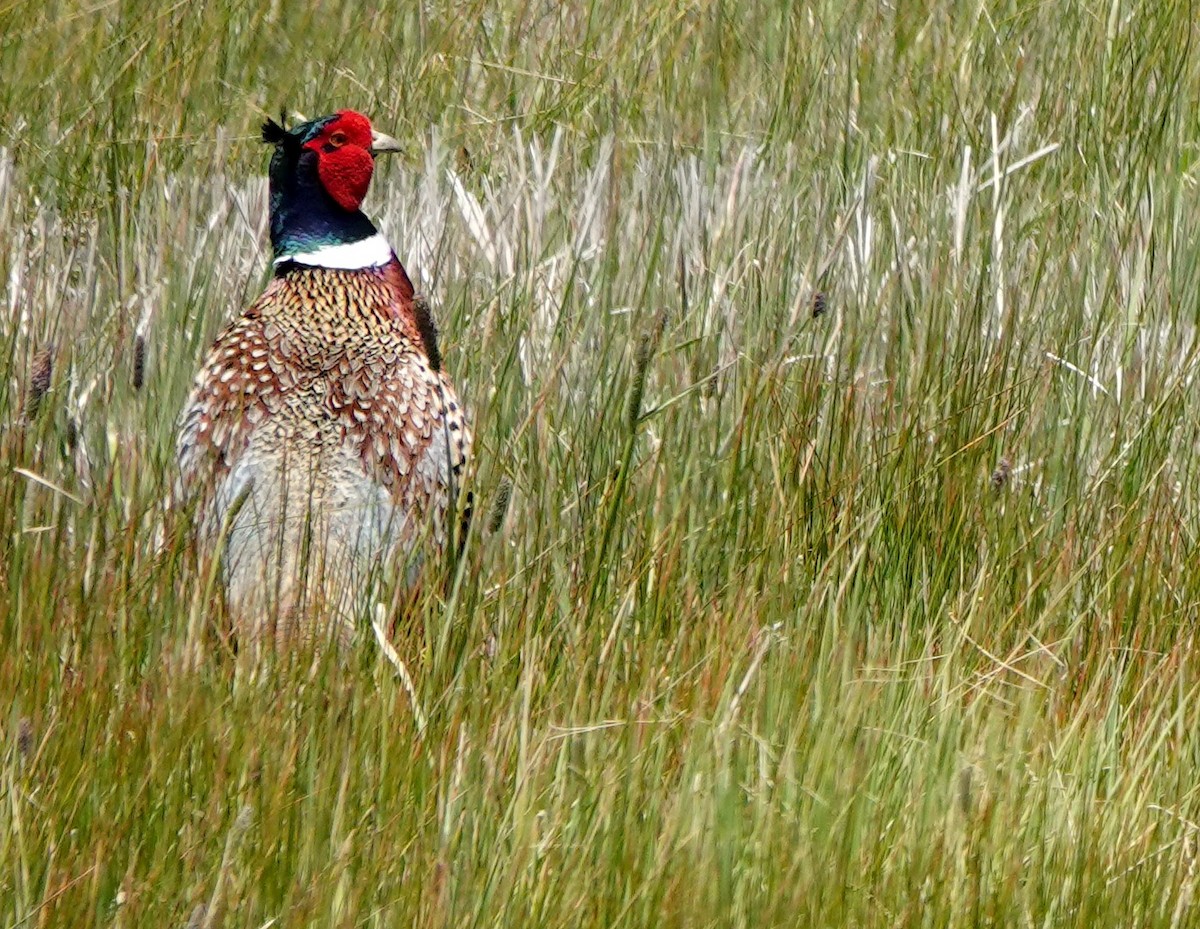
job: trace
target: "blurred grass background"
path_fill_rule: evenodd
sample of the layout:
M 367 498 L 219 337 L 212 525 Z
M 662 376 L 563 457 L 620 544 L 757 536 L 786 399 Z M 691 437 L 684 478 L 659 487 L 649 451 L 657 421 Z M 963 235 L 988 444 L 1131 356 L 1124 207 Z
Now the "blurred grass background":
M 1200 744 L 1197 527 L 1197 172 L 1200 71 L 1192 2 L 1031 3 L 427 2 L 422 3 L 0 3 L 0 551 L 0 926 L 831 926 L 1194 925 Z M 351 663 L 239 673 L 219 634 L 223 618 L 163 497 L 171 483 L 174 420 L 208 340 L 267 280 L 265 161 L 256 126 L 283 106 L 306 114 L 360 108 L 408 147 L 378 170 L 368 207 L 433 303 L 447 359 L 477 427 L 479 521 L 454 585 L 424 589 L 398 642 L 429 720 L 418 733 L 408 696 L 368 638 Z

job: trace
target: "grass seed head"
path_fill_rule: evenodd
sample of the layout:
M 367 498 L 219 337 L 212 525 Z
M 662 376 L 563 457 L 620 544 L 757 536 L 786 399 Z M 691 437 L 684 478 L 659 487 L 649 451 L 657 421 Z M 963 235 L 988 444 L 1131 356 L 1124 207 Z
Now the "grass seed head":
M 41 348 L 34 354 L 30 368 L 29 383 L 26 396 L 25 411 L 27 420 L 35 419 L 40 409 L 41 404 L 51 385 L 53 370 L 54 347 L 52 345 Z
M 32 752 L 34 744 L 34 734 L 31 720 L 27 717 L 22 717 L 19 722 L 17 732 L 17 745 L 18 753 L 22 761 L 26 760 Z
M 135 338 L 134 346 L 133 369 L 132 382 L 135 390 L 141 390 L 144 383 L 146 349 L 144 336 L 139 333 Z
M 640 339 L 636 350 L 634 376 L 628 399 L 627 421 L 631 432 L 636 429 L 641 416 L 646 380 L 650 363 L 667 326 L 669 312 L 663 306 L 655 316 L 652 330 Z
M 971 765 L 966 765 L 959 773 L 958 783 L 959 803 L 961 812 L 965 815 L 970 815 L 972 808 L 972 787 L 973 769 Z
M 654 347 L 654 338 L 648 333 L 639 341 L 635 357 L 634 375 L 628 398 L 627 420 L 630 430 L 636 430 L 641 414 L 647 374 Z
M 498 532 L 502 526 L 510 504 L 512 489 L 512 482 L 506 478 L 500 481 L 488 517 L 487 529 L 490 534 Z

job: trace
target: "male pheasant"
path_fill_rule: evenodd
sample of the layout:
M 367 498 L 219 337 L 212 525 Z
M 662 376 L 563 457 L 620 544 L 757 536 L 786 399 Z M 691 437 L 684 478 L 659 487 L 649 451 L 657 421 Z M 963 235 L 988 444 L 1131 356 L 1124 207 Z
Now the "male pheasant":
M 396 140 L 374 131 L 364 115 L 346 110 L 289 128 L 267 121 L 262 140 L 275 146 L 270 165 L 270 233 L 274 254 L 274 277 L 262 295 L 220 333 L 202 367 L 181 416 L 177 445 L 181 495 L 195 504 L 200 535 L 208 554 L 217 557 L 236 631 L 254 643 L 330 638 L 346 642 L 365 603 L 364 596 L 378 580 L 409 580 L 425 549 L 442 552 L 455 525 L 456 493 L 470 452 L 471 434 L 451 382 L 442 370 L 434 322 L 391 247 L 360 209 L 372 176 L 375 154 L 399 149 Z

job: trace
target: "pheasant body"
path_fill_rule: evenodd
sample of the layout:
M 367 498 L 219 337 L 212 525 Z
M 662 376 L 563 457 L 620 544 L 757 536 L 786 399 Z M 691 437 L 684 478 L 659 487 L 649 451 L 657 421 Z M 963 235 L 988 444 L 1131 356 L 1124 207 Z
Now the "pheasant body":
M 439 552 L 447 544 L 456 492 L 470 452 L 471 436 L 451 381 L 441 369 L 434 328 L 401 263 L 361 213 L 351 213 L 354 239 L 340 242 L 307 213 L 291 211 L 308 219 L 304 241 L 288 244 L 289 224 L 279 222 L 279 148 L 272 164 L 272 236 L 277 251 L 276 274 L 264 293 L 220 334 L 201 369 L 182 416 L 177 446 L 182 494 L 198 501 L 198 520 L 205 547 L 220 557 L 227 600 L 240 631 L 255 640 L 333 635 L 346 640 L 362 605 L 358 596 L 378 580 L 412 575 L 426 548 Z

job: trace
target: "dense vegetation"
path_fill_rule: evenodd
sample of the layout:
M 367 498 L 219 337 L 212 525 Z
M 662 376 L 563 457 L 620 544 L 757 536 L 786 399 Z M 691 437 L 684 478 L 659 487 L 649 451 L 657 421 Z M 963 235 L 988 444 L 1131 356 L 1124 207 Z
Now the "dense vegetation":
M 1191 2 L 974 3 L 426 1 L 376 13 L 360 2 L 11 2 L 0 6 L 0 635 L 0 926 L 837 926 L 1192 925 L 1200 836 L 1200 657 L 1197 653 L 1200 401 L 1193 379 L 1200 303 L 1200 64 Z M 168 509 L 175 418 L 209 338 L 266 280 L 264 151 L 255 128 L 283 105 L 310 116 L 351 105 L 406 142 L 407 153 L 381 165 L 368 206 L 436 308 L 446 359 L 476 422 L 478 519 L 456 572 L 424 584 L 394 645 L 416 683 L 411 696 L 368 633 L 351 660 L 240 666 L 180 515 Z

